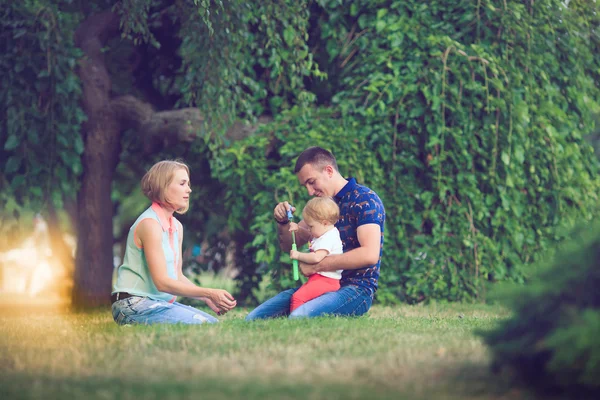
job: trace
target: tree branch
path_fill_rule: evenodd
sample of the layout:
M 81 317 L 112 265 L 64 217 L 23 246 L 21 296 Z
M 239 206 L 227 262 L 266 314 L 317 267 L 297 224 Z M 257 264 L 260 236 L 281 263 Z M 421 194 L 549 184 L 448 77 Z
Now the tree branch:
M 155 112 L 150 104 L 128 95 L 112 99 L 110 105 L 113 112 L 123 129 L 133 129 L 144 135 L 144 139 L 152 143 L 157 140 L 166 143 L 182 142 L 190 143 L 200 136 L 207 134 L 204 122 L 204 118 L 199 109 L 195 108 L 188 108 Z M 228 139 L 234 141 L 242 139 L 254 133 L 260 124 L 271 122 L 271 117 L 262 116 L 258 118 L 258 124 L 253 125 L 238 121 L 234 122 L 224 135 Z M 153 146 L 145 151 L 156 150 Z
M 147 152 L 156 151 L 156 143 L 168 144 L 177 142 L 190 143 L 198 136 L 206 135 L 205 120 L 199 109 L 193 108 L 186 108 L 177 110 L 155 111 L 150 104 L 130 95 L 126 95 L 111 99 L 111 80 L 106 66 L 103 48 L 108 40 L 119 33 L 119 17 L 111 11 L 106 11 L 101 13 L 90 16 L 80 25 L 75 34 L 75 42 L 83 51 L 86 57 L 81 61 L 79 74 L 83 84 L 83 96 L 84 108 L 89 116 L 107 113 L 111 113 L 116 117 L 120 130 L 133 129 L 143 134 L 151 145 L 146 147 Z M 252 125 L 239 121 L 235 121 L 225 134 L 226 138 L 233 141 L 243 139 L 257 130 L 258 125 Z M 259 117 L 259 125 L 270 121 L 270 117 Z

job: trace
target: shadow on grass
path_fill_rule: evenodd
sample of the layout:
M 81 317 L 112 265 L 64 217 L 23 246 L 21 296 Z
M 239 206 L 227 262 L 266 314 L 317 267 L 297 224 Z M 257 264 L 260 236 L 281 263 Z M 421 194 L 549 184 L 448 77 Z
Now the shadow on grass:
M 45 376 L 4 375 L 0 380 L 0 399 L 62 399 L 66 398 L 109 399 L 115 398 L 124 399 L 208 399 L 221 400 L 246 399 L 250 400 L 267 399 L 418 399 L 431 399 L 431 395 L 423 396 L 412 394 L 393 393 L 389 391 L 343 385 L 272 383 L 220 379 L 203 380 L 201 376 L 194 382 L 153 381 L 152 377 L 161 371 L 148 371 L 148 381 L 121 380 L 95 377 L 83 378 L 61 378 Z
M 97 377 L 62 377 L 42 375 L 28 375 L 4 370 L 0 379 L 0 399 L 61 399 L 68 398 L 107 399 L 117 398 L 122 399 L 213 399 L 218 400 L 249 399 L 362 399 L 487 399 L 496 400 L 505 399 L 518 400 L 543 398 L 522 388 L 515 388 L 508 378 L 492 374 L 487 366 L 469 364 L 452 370 L 442 371 L 433 376 L 438 382 L 433 382 L 425 388 L 415 389 L 408 385 L 405 390 L 392 389 L 381 387 L 316 383 L 312 384 L 304 384 L 289 382 L 264 382 L 240 379 L 211 379 L 201 376 L 192 381 L 162 381 L 160 371 L 148 371 L 134 380 L 130 377 L 123 379 Z M 560 399 L 560 397 L 544 397 L 544 399 Z
M 442 380 L 447 382 L 447 384 L 441 384 L 438 388 L 444 393 L 449 394 L 451 393 L 458 398 L 469 399 L 503 399 L 518 400 L 533 399 L 556 400 L 568 400 L 572 399 L 583 400 L 592 400 L 592 397 L 581 394 L 557 393 L 552 393 L 548 392 L 542 393 L 534 391 L 530 386 L 519 377 L 507 370 L 492 372 L 492 367 L 475 364 L 466 364 L 461 367 L 444 374 Z

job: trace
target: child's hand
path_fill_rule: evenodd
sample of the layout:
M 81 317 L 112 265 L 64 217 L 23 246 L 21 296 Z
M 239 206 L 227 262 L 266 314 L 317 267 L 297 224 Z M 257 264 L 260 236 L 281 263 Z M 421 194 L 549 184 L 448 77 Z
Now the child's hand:
M 296 250 L 291 250 L 290 253 L 290 258 L 293 260 L 297 260 L 299 255 L 299 252 Z
M 297 223 L 291 222 L 290 223 L 289 231 L 291 232 L 295 232 L 299 230 L 299 227 Z

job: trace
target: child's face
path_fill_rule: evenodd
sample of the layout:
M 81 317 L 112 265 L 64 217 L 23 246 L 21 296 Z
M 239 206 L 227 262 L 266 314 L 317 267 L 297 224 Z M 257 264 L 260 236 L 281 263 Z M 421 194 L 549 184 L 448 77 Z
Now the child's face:
M 317 221 L 310 218 L 305 218 L 304 221 L 308 225 L 312 237 L 317 238 L 321 236 L 331 229 L 332 225 L 326 221 Z

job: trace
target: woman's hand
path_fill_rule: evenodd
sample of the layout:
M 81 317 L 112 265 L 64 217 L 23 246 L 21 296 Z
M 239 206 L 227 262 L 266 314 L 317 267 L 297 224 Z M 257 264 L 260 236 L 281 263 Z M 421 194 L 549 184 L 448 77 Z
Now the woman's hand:
M 210 292 L 206 304 L 214 311 L 219 314 L 223 314 L 229 311 L 235 307 L 237 303 L 233 296 L 225 290 L 221 289 L 210 289 Z
M 223 314 L 219 308 L 215 305 L 212 300 L 207 297 L 200 297 L 197 299 L 204 301 L 209 308 L 214 311 L 217 315 L 221 315 Z

